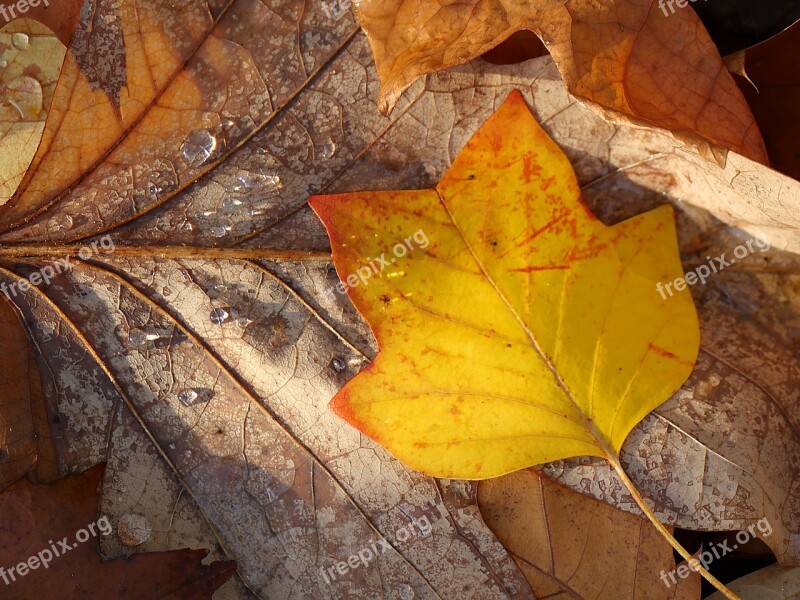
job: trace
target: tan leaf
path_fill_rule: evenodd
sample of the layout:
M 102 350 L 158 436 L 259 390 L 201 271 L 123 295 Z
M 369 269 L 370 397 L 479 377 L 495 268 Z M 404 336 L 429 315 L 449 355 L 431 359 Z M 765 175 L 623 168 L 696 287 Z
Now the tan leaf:
M 0 106 L 0 206 L 10 198 L 22 179 L 40 140 L 60 70 L 67 49 L 46 27 L 27 19 L 17 19 L 0 30 L 0 48 L 4 49 L 0 57 L 0 90 L 4 91 L 5 100 Z
M 800 568 L 785 568 L 778 565 L 771 565 L 764 568 L 734 580 L 730 585 L 731 589 L 737 593 L 745 600 L 795 600 L 800 597 Z M 708 596 L 708 600 L 722 600 L 723 596 L 717 593 Z
M 617 0 L 601 3 L 584 0 L 502 0 L 498 2 L 479 0 L 450 4 L 434 0 L 364 0 L 358 4 L 358 17 L 369 38 L 383 85 L 380 100 L 382 109 L 391 109 L 403 91 L 421 75 L 460 64 L 486 52 L 519 30 L 535 31 L 553 57 L 570 92 L 619 113 L 679 133 L 690 132 L 763 163 L 768 161 L 763 141 L 748 107 L 699 18 L 692 10 L 668 10 L 661 0 Z
M 672 548 L 648 522 L 568 489 L 547 479 L 531 468 L 498 478 L 480 482 L 478 486 L 478 501 L 483 518 L 517 563 L 538 598 L 613 600 L 635 594 L 635 599 L 698 599 L 700 594 L 700 576 L 694 572 L 674 586 L 667 574 L 676 568 Z

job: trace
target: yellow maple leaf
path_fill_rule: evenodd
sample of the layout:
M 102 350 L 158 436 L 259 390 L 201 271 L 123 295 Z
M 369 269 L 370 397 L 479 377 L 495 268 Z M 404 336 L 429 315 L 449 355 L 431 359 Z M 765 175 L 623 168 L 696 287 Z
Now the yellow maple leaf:
M 671 206 L 664 206 L 611 227 L 604 226 L 581 202 L 579 186 L 567 158 L 534 120 L 521 95 L 515 92 L 471 139 L 435 190 L 354 193 L 312 198 L 311 203 L 327 227 L 337 268 L 344 280 L 382 254 L 394 260 L 349 294 L 374 331 L 380 348 L 377 359 L 340 391 L 331 403 L 335 411 L 413 468 L 434 476 L 473 479 L 492 477 L 544 462 L 580 455 L 617 456 L 626 436 L 643 417 L 670 396 L 690 375 L 699 349 L 699 328 L 693 300 L 687 290 L 671 295 L 657 293 L 656 285 L 682 275 Z M 413 233 L 430 241 L 426 248 L 413 248 Z M 396 244 L 409 248 L 403 257 L 393 256 Z
M 699 322 L 690 292 L 669 289 L 667 284 L 682 275 L 672 207 L 666 205 L 610 227 L 601 223 L 580 200 L 580 189 L 568 159 L 539 126 L 519 93 L 515 91 L 467 144 L 434 190 L 361 192 L 313 197 L 309 202 L 328 230 L 335 264 L 353 302 L 372 328 L 380 349 L 376 359 L 337 393 L 331 404 L 334 411 L 416 470 L 441 478 L 486 479 L 553 460 L 586 455 L 607 458 L 644 513 L 690 564 L 730 598 L 737 598 L 703 568 L 658 520 L 621 467 L 618 454 L 627 435 L 646 414 L 670 397 L 691 374 L 699 349 Z
M 482 480 L 552 460 L 587 455 L 605 457 L 648 519 L 692 567 L 730 599 L 738 598 L 681 546 L 658 519 L 623 469 L 618 455 L 629 432 L 647 414 L 672 395 L 691 374 L 700 346 L 700 328 L 690 292 L 668 288 L 682 273 L 672 208 L 666 205 L 607 228 L 581 203 L 580 188 L 568 160 L 533 118 L 522 96 L 515 91 L 466 145 L 435 190 L 364 192 L 312 197 L 309 202 L 327 228 L 336 267 L 356 307 L 372 327 L 380 349 L 376 359 L 339 391 L 330 403 L 335 411 L 408 465 L 432 476 Z

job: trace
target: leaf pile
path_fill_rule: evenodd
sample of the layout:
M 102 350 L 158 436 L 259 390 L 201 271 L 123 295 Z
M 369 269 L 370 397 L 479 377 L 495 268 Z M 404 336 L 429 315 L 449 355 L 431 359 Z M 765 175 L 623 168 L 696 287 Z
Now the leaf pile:
M 101 462 L 107 465 L 84 522 L 68 523 L 62 537 L 107 514 L 115 533 L 83 548 L 91 568 L 115 569 L 96 560 L 164 552 L 207 547 L 221 577 L 234 559 L 238 569 L 214 599 L 351 597 L 533 599 L 542 576 L 552 592 L 572 583 L 559 565 L 543 565 L 517 547 L 486 510 L 487 489 L 468 481 L 435 479 L 409 468 L 330 410 L 329 400 L 379 354 L 369 327 L 345 295 L 339 294 L 327 234 L 307 203 L 309 196 L 360 193 L 366 190 L 430 190 L 454 169 L 467 143 L 516 88 L 576 172 L 558 184 L 580 194 L 591 212 L 562 216 L 597 238 L 656 217 L 675 230 L 684 271 L 759 234 L 773 245 L 692 290 L 701 328 L 697 366 L 680 390 L 621 438 L 641 415 L 629 413 L 614 440 L 623 467 L 663 522 L 680 527 L 717 530 L 744 528 L 767 515 L 775 530 L 766 540 L 783 564 L 796 564 L 800 555 L 797 498 L 800 295 L 798 272 L 800 185 L 748 158 L 730 152 L 725 164 L 711 162 L 661 129 L 601 117 L 571 96 L 549 56 L 513 66 L 476 61 L 411 83 L 388 117 L 377 109 L 380 82 L 367 39 L 349 12 L 333 20 L 320 4 L 266 1 L 156 3 L 94 0 L 78 12 L 76 3 L 61 2 L 68 15 L 44 11 L 67 50 L 56 88 L 45 70 L 26 73 L 53 94 L 39 146 L 1 151 L 19 185 L 0 213 L 0 283 L 16 292 L 0 296 L 0 471 L 7 494 L 37 490 L 54 501 L 48 487 L 15 480 L 67 482 Z M 624 540 L 656 538 L 633 513 L 640 511 L 607 464 L 588 458 L 551 461 L 539 470 L 584 495 L 573 502 L 598 515 Z M 737 112 L 721 119 L 712 100 L 702 136 L 764 159 L 748 112 L 731 91 Z M 28 558 L 35 539 L 0 511 L 5 568 Z M 552 509 L 547 520 L 555 527 L 570 520 L 570 494 L 535 475 Z M 663 540 L 650 556 L 637 556 L 635 577 L 674 565 Z M 426 294 L 462 310 L 476 310 L 459 285 L 426 288 Z M 375 561 L 339 573 L 335 568 L 373 543 L 386 549 Z M 608 595 L 627 588 L 632 566 L 602 586 Z M 698 107 L 730 87 L 721 71 L 717 83 L 698 96 Z M 66 260 L 70 264 L 41 286 L 24 284 Z M 149 534 L 133 540 L 123 526 L 133 515 Z M 393 251 L 395 232 L 373 242 L 377 253 Z M 571 555 L 573 544 L 552 538 L 551 552 Z M 680 275 L 673 237 L 667 275 Z M 465 380 L 479 378 L 479 367 L 471 362 L 461 372 Z M 598 569 L 588 554 L 576 573 Z M 676 131 L 697 113 L 680 111 Z M 429 533 L 406 533 L 426 518 Z M 420 364 L 437 364 L 427 355 L 405 357 Z M 439 213 L 423 229 L 445 227 Z M 701 62 L 703 74 L 715 69 L 716 58 Z M 586 86 L 605 90 L 601 73 Z M 675 64 L 696 67 L 692 52 Z M 196 567 L 202 554 L 180 554 Z M 438 348 L 453 360 L 460 347 Z M 455 271 L 453 284 L 475 273 Z M 632 27 L 613 39 L 627 44 Z M 696 594 L 694 578 L 680 593 Z M 94 483 L 79 486 L 85 500 Z M 381 285 L 376 277 L 358 293 Z M 145 573 L 142 584 L 163 581 Z M 602 264 L 615 264 L 609 249 Z

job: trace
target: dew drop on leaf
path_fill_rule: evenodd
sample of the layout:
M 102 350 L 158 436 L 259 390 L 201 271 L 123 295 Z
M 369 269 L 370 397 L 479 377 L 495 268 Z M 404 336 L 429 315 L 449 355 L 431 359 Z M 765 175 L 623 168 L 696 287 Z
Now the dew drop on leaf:
M 182 390 L 178 395 L 178 400 L 184 405 L 188 407 L 192 405 L 199 397 L 198 393 L 194 390 Z
M 223 308 L 216 308 L 211 311 L 210 315 L 210 319 L 212 323 L 219 324 L 223 324 L 230 316 L 229 312 Z
M 242 200 L 234 197 L 229 197 L 224 198 L 221 203 L 221 208 L 227 210 L 231 210 L 237 208 L 243 204 Z
M 150 341 L 156 340 L 160 337 L 156 334 L 149 334 L 139 329 L 132 329 L 129 334 L 128 339 L 131 344 L 138 346 L 142 346 L 146 345 Z
M 399 586 L 398 592 L 399 590 L 399 598 L 402 600 L 411 600 L 415 597 L 415 593 L 412 587 L 408 583 L 404 583 Z
M 319 153 L 319 157 L 323 160 L 329 159 L 335 154 L 337 147 L 335 143 L 332 139 L 328 138 L 321 148 Z
M 24 33 L 19 32 L 12 35 L 12 45 L 19 50 L 27 50 L 29 43 L 29 36 Z
M 146 518 L 142 515 L 129 513 L 122 516 L 119 521 L 117 531 L 120 540 L 125 546 L 132 547 L 138 546 L 146 541 L 151 537 L 152 531 L 152 527 Z
M 210 228 L 210 233 L 215 237 L 221 238 L 225 236 L 231 229 L 231 225 L 215 225 Z
M 210 158 L 217 146 L 217 140 L 207 129 L 196 129 L 189 133 L 182 146 L 181 153 L 185 161 L 192 166 L 196 167 L 202 165 Z

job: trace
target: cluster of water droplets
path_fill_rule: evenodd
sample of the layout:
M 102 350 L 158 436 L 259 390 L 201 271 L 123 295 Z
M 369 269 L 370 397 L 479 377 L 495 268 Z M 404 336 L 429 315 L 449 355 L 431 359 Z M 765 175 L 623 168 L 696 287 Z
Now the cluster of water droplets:
M 216 325 L 223 325 L 231 323 L 235 323 L 242 328 L 247 327 L 253 320 L 241 315 L 240 311 L 235 307 L 213 308 L 209 316 L 211 322 Z
M 32 121 L 43 118 L 43 93 L 42 84 L 27 71 L 3 83 L 4 93 L 3 104 L 14 107 L 18 113 L 21 120 Z M 28 49 L 30 42 L 29 36 L 21 31 L 11 35 L 11 45 L 13 49 L 22 52 Z M 8 59 L 4 56 L 0 56 L 0 69 L 6 69 L 9 65 Z

